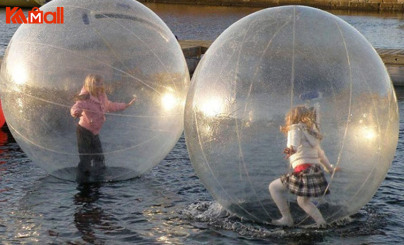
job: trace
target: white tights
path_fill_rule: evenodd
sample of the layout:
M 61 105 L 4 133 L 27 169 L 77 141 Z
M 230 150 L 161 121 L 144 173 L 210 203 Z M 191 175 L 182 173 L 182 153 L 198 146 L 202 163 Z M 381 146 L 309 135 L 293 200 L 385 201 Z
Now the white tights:
M 281 214 L 282 214 L 282 218 L 278 220 L 274 220 L 273 223 L 277 225 L 281 225 L 292 226 L 293 224 L 293 219 L 290 213 L 289 207 L 286 199 L 283 194 L 288 191 L 279 178 L 270 183 L 269 188 L 270 193 Z M 297 196 L 297 203 L 309 216 L 313 218 L 318 225 L 322 225 L 326 223 L 321 213 L 315 205 L 311 202 L 309 197 Z

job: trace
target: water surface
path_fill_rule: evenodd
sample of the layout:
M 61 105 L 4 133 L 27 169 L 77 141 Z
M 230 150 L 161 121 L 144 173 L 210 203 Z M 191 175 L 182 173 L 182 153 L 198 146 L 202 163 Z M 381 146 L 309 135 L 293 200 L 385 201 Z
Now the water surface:
M 178 142 L 170 154 L 157 166 L 140 178 L 120 182 L 81 186 L 73 182 L 63 181 L 47 175 L 45 171 L 33 165 L 15 142 L 6 127 L 0 131 L 0 238 L 1 244 L 254 244 L 385 244 L 402 243 L 404 239 L 404 185 L 404 90 L 397 90 L 401 118 L 399 141 L 395 158 L 389 173 L 372 200 L 355 215 L 348 219 L 324 229 L 303 229 L 297 228 L 283 229 L 242 220 L 226 212 L 212 198 L 195 174 L 190 163 L 183 136 Z M 198 39 L 213 40 L 227 27 L 244 16 L 259 9 L 220 7 L 204 7 L 148 4 L 168 25 L 180 39 Z M 404 48 L 403 14 L 369 14 L 364 16 L 356 13 L 352 14 L 342 12 L 337 14 L 360 30 L 375 46 L 389 48 Z M 4 23 L 5 13 L 3 8 L 0 12 L 0 55 L 4 54 L 5 48 L 18 26 Z

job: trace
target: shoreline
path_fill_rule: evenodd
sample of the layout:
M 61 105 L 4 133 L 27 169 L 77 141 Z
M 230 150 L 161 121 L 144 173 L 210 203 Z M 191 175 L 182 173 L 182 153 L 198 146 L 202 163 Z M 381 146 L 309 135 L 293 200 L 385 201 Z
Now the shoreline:
M 153 3 L 172 4 L 195 5 L 217 6 L 240 7 L 253 7 L 264 8 L 288 5 L 303 5 L 317 8 L 325 10 L 344 10 L 367 11 L 372 12 L 370 11 L 396 12 L 400 12 L 404 11 L 404 0 L 137 0 L 142 3 Z
M 313 7 L 325 10 L 346 10 L 353 11 L 376 12 L 395 12 L 397 13 L 404 12 L 404 0 L 137 0 L 141 3 L 170 4 L 188 5 L 211 6 L 238 7 L 265 8 L 289 5 L 300 5 Z M 2 0 L 6 2 L 0 3 L 0 9 L 9 6 L 25 8 L 40 7 L 44 3 L 39 3 L 33 0 L 18 1 L 14 0 Z

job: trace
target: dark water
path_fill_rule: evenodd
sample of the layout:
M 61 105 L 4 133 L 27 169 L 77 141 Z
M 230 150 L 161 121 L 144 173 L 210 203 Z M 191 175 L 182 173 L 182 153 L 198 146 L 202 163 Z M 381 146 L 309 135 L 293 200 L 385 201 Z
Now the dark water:
M 0 244 L 314 244 L 385 244 L 402 243 L 404 239 L 404 185 L 404 162 L 404 89 L 397 89 L 401 117 L 399 141 L 395 158 L 388 175 L 371 201 L 349 220 L 346 220 L 325 229 L 283 229 L 261 225 L 242 220 L 229 214 L 214 202 L 195 174 L 190 163 L 183 136 L 169 155 L 157 166 L 142 177 L 127 181 L 86 186 L 79 186 L 72 182 L 63 181 L 47 175 L 46 172 L 33 165 L 15 142 L 5 126 L 0 132 Z M 164 5 L 150 5 L 162 17 L 181 39 L 213 39 L 230 24 L 256 9 L 246 9 L 202 7 L 198 12 L 192 7 L 177 7 L 186 9 L 175 11 Z M 341 17 L 361 22 L 363 26 L 380 24 L 373 32 L 383 33 L 390 24 L 395 23 L 397 34 L 404 38 L 402 15 L 384 16 L 371 16 L 345 15 Z M 4 54 L 4 48 L 18 26 L 4 24 L 4 11 L 0 9 L 0 54 Z M 404 47 L 403 40 L 397 40 L 379 36 L 373 43 L 392 48 Z
M 149 4 L 147 6 L 160 16 L 177 36 L 181 39 L 214 40 L 229 26 L 238 20 L 261 9 L 258 8 L 246 8 L 201 6 L 185 5 Z M 368 13 L 348 11 L 332 11 L 332 13 L 338 16 L 353 26 L 363 34 L 370 42 L 374 46 L 378 48 L 404 48 L 404 13 Z

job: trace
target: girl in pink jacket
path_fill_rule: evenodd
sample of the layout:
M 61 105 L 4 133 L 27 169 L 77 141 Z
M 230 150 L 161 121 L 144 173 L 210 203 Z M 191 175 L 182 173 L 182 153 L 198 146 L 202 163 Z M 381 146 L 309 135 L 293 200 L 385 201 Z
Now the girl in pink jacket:
M 85 79 L 83 88 L 81 90 L 76 102 L 72 107 L 70 111 L 72 116 L 80 119 L 76 129 L 79 156 L 80 160 L 78 166 L 77 181 L 84 181 L 89 178 L 91 172 L 96 173 L 101 173 L 105 168 L 104 157 L 101 143 L 98 135 L 106 119 L 104 113 L 109 112 L 120 111 L 125 109 L 134 103 L 135 98 L 131 100 L 128 104 L 124 103 L 118 103 L 109 101 L 105 92 L 102 75 L 89 74 Z

